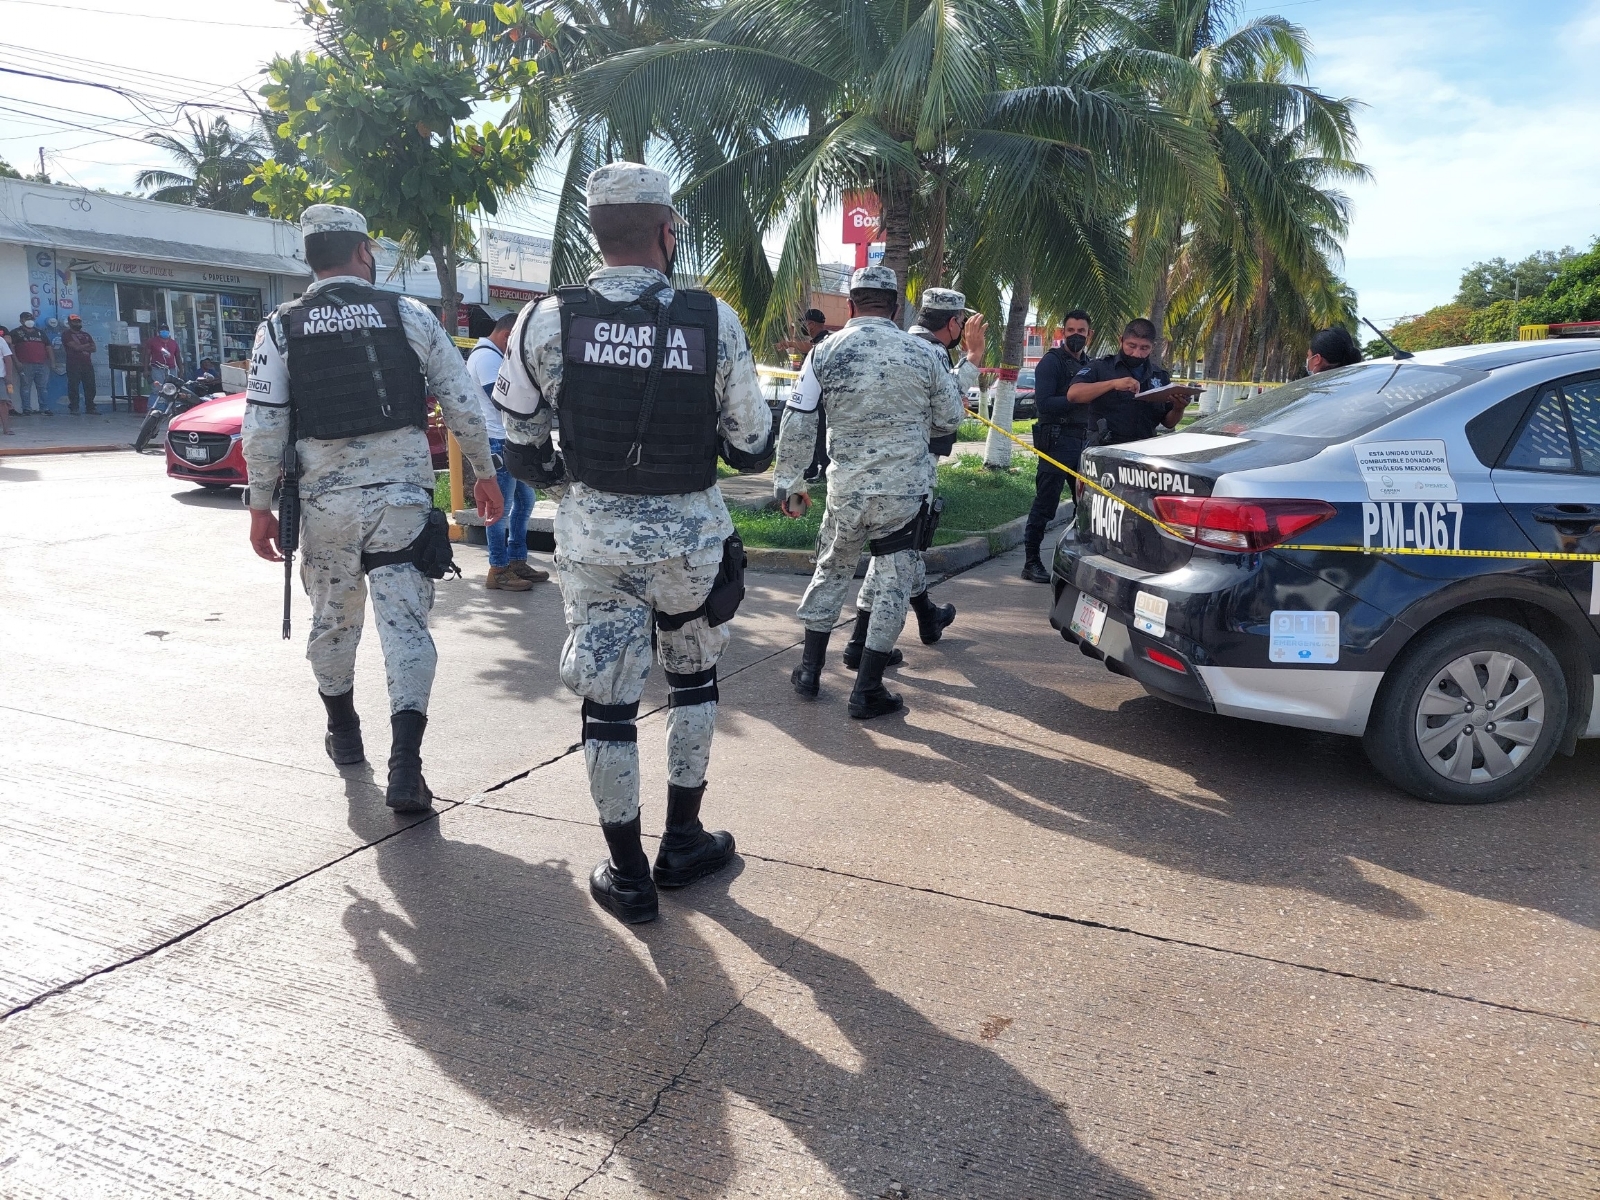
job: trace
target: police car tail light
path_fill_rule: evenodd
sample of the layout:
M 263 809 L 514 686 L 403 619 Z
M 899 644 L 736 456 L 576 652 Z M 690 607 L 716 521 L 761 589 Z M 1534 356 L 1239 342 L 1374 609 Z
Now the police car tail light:
M 1260 551 L 1280 543 L 1334 516 L 1336 511 L 1333 505 L 1320 500 L 1157 496 L 1152 500 L 1158 517 L 1185 537 L 1202 546 L 1241 552 Z

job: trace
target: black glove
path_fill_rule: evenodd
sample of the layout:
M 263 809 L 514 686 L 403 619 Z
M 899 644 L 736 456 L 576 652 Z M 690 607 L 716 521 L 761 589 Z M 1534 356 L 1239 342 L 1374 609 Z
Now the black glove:
M 564 460 L 555 447 L 553 441 L 546 443 L 543 447 L 509 441 L 506 443 L 505 464 L 511 475 L 520 481 L 535 487 L 551 487 L 566 481 L 566 470 Z

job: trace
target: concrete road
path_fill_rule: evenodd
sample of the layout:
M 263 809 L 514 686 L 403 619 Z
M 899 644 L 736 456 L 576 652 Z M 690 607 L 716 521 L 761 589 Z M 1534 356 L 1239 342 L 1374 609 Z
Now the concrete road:
M 1044 623 L 1045 590 L 1016 580 L 1014 554 L 940 586 L 963 614 L 938 648 L 903 639 L 907 715 L 862 725 L 844 717 L 848 676 L 834 665 L 817 705 L 789 693 L 799 579 L 758 576 L 722 673 L 723 708 L 706 812 L 739 834 L 739 869 L 665 899 L 658 924 L 626 930 L 591 905 L 584 881 L 602 848 L 583 781 L 576 704 L 554 678 L 563 625 L 553 584 L 523 595 L 484 592 L 482 550 L 462 550 L 467 579 L 440 587 L 434 630 L 442 656 L 426 753 L 438 814 L 398 821 L 382 806 L 381 766 L 337 772 L 320 752 L 321 709 L 303 656 L 304 598 L 292 643 L 278 639 L 281 574 L 249 553 L 237 497 L 211 497 L 165 480 L 159 458 L 119 454 L 0 462 L 0 798 L 0 1196 L 1076 1197 L 1081 1196 L 1593 1196 L 1600 1189 L 1599 746 L 1589 742 L 1514 803 L 1466 810 L 1423 805 L 1390 790 L 1347 740 L 1230 721 L 1163 706 L 1064 644 Z M 386 745 L 381 662 L 369 637 L 356 690 L 375 760 Z M 647 830 L 661 823 L 663 712 L 642 720 Z

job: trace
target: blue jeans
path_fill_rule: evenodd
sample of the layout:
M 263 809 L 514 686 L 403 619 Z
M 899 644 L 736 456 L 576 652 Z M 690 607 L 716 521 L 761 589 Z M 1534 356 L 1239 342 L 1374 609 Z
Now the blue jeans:
M 22 410 L 37 412 L 48 410 L 48 403 L 46 397 L 52 373 L 48 363 L 17 363 L 12 359 L 18 370 L 18 386 L 17 401 Z M 29 394 L 31 390 L 31 408 L 29 404 Z
M 490 567 L 505 567 L 512 560 L 525 561 L 527 556 L 526 529 L 535 498 L 534 488 L 513 478 L 503 466 L 497 473 L 496 478 L 504 500 L 505 511 L 500 521 L 486 528 Z M 504 459 L 505 439 L 489 439 L 492 453 Z

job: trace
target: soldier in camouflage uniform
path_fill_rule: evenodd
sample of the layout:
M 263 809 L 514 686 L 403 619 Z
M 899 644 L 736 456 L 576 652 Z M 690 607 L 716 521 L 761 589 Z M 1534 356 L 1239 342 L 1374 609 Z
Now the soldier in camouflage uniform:
M 758 382 L 747 338 L 733 309 L 704 292 L 673 288 L 670 281 L 679 221 L 664 173 L 624 161 L 593 171 L 586 186 L 591 226 L 606 266 L 589 276 L 587 287 L 565 288 L 521 313 L 493 397 L 505 416 L 508 467 L 522 479 L 559 496 L 554 529 L 556 566 L 569 632 L 561 657 L 561 679 L 584 700 L 583 736 L 590 786 L 610 853 L 591 873 L 595 901 L 628 924 L 652 920 L 658 913 L 657 886 L 681 887 L 731 862 L 734 846 L 730 833 L 705 831 L 699 819 L 716 716 L 716 664 L 729 642 L 729 629 L 708 604 L 735 529 L 715 481 L 718 455 L 740 470 L 765 470 L 771 459 L 772 419 Z M 641 845 L 639 764 L 634 723 L 653 657 L 659 658 L 669 683 L 667 824 L 653 871 Z M 551 443 L 552 416 L 560 412 L 560 455 Z
M 923 291 L 918 319 L 907 332 L 930 344 L 940 365 L 953 375 L 963 398 L 980 384 L 979 366 L 984 356 L 986 325 L 982 315 L 968 313 L 964 293 L 946 288 L 930 288 Z M 943 632 L 955 620 L 956 610 L 953 604 L 936 605 L 928 593 L 923 553 L 917 550 L 910 606 L 917 618 L 920 638 L 926 646 L 939 642 Z M 955 441 L 954 434 L 929 443 L 936 469 L 938 457 L 952 452 Z M 861 593 L 870 609 L 870 598 L 877 593 L 871 565 Z M 959 344 L 963 350 L 955 368 L 950 366 L 949 351 Z M 845 662 L 849 665 L 850 650 L 847 646 Z M 865 602 L 858 598 L 858 610 Z
M 791 677 L 797 692 L 808 699 L 817 696 L 827 645 L 863 549 L 872 546 L 874 556 L 858 600 L 857 638 L 846 650 L 846 665 L 859 668 L 848 711 L 853 718 L 866 719 L 899 710 L 901 698 L 882 685 L 883 671 L 899 658 L 894 644 L 902 630 L 911 596 L 926 591 L 920 576 L 920 555 L 911 545 L 896 549 L 888 539 L 915 521 L 933 492 L 935 459 L 929 441 L 954 435 L 964 409 L 947 362 L 942 368 L 925 344 L 893 323 L 898 301 L 895 272 L 881 266 L 856 270 L 851 285 L 851 321 L 809 354 L 781 425 L 775 488 L 786 513 L 799 517 L 809 503 L 802 474 L 811 456 L 820 411 L 826 411 L 829 465 L 827 501 L 820 532 L 815 572 L 797 612 L 806 628 L 804 658 Z
M 400 813 L 427 810 L 432 798 L 421 772 L 420 748 L 437 657 L 427 625 L 434 584 L 411 559 L 432 507 L 434 475 L 425 429 L 427 393 L 433 394 L 478 478 L 474 499 L 486 521 L 497 520 L 502 507 L 481 411 L 461 356 L 437 318 L 419 301 L 376 290 L 372 247 L 363 214 L 339 205 L 314 205 L 305 211 L 301 224 L 307 260 L 317 277 L 302 297 L 279 308 L 257 329 L 241 437 L 249 478 L 252 546 L 262 558 L 282 562 L 271 504 L 293 420 L 300 471 L 302 579 L 314 606 L 307 653 L 329 718 L 324 748 L 338 765 L 358 763 L 366 756 L 353 700 L 354 669 L 369 587 L 385 659 L 393 736 L 386 804 Z

